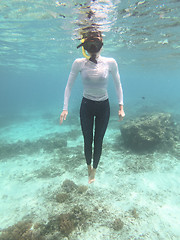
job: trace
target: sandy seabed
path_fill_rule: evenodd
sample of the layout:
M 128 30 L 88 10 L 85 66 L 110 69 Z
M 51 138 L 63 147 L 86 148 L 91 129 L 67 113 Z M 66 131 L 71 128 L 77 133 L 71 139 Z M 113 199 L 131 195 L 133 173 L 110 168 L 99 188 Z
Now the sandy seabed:
M 11 154 L 7 147 L 7 157 L 1 155 L 0 164 L 0 231 L 23 220 L 29 220 L 46 223 L 55 215 L 68 212 L 75 206 L 80 206 L 89 214 L 83 226 L 81 224 L 67 236 L 51 237 L 46 239 L 93 240 L 110 240 L 114 239 L 129 240 L 151 239 L 152 240 L 167 240 L 171 239 L 176 240 L 180 239 L 180 162 L 177 156 L 167 153 L 157 152 L 146 154 L 136 154 L 129 151 L 121 146 L 119 123 L 116 118 L 112 116 L 104 140 L 103 151 L 100 163 L 97 171 L 95 183 L 88 185 L 87 170 L 83 154 L 83 140 L 78 119 L 74 118 L 68 120 L 60 127 L 55 115 L 51 114 L 39 114 L 26 117 L 21 121 L 17 120 L 12 124 L 4 124 L 0 130 L 0 143 L 12 146 L 17 149 L 13 144 L 22 145 L 23 141 L 32 146 L 31 152 L 17 150 L 16 154 Z M 61 149 L 50 147 L 45 150 L 41 146 L 33 152 L 33 148 L 36 144 L 40 144 L 39 139 L 56 137 L 57 133 L 63 140 L 67 141 L 67 145 Z M 72 181 L 78 186 L 83 186 L 85 190 L 81 191 L 73 191 L 68 192 L 69 197 L 68 201 L 58 202 L 56 196 L 62 192 L 62 188 L 63 182 L 68 179 Z M 121 220 L 122 227 L 118 228 L 114 227 L 114 220 Z

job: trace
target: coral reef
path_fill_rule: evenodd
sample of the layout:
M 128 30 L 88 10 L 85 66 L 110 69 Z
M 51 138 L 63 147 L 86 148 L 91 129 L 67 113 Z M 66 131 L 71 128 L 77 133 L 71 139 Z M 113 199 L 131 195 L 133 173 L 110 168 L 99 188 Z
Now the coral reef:
M 123 228 L 124 224 L 121 219 L 117 218 L 117 220 L 116 218 L 112 224 L 112 228 L 117 231 L 121 230 Z
M 74 230 L 78 227 L 82 227 L 81 228 L 85 227 L 87 219 L 91 216 L 83 209 L 83 207 L 75 205 L 73 209 L 69 212 L 54 216 L 53 219 L 50 219 L 47 224 L 34 224 L 30 221 L 23 221 L 19 222 L 16 224 L 3 230 L 1 235 L 0 236 L 0 240 L 43 240 L 47 239 L 48 235 L 51 239 L 55 239 L 56 238 L 51 238 L 51 236 L 55 235 L 58 236 L 58 239 L 61 239 L 60 236 L 69 236 L 72 232 Z
M 75 226 L 80 226 L 82 227 L 90 216 L 90 214 L 84 210 L 83 206 L 75 205 L 72 210 L 72 218 L 75 224 Z
M 136 209 L 137 208 L 133 208 L 130 212 L 132 216 L 136 219 L 139 218 L 139 215 Z
M 44 238 L 41 234 L 41 233 L 40 229 L 38 225 L 34 225 L 31 221 L 22 221 L 2 231 L 2 233 L 0 236 L 0 240 L 44 240 Z
M 87 220 L 90 216 L 90 214 L 85 211 L 82 206 L 75 205 L 71 211 L 66 213 L 62 213 L 62 214 L 55 216 L 55 218 L 50 220 L 46 226 L 45 225 L 45 230 L 46 234 L 48 233 L 52 233 L 56 231 L 60 231 L 63 236 L 69 236 L 77 227 L 81 227 L 85 226 Z
M 77 192 L 78 194 L 82 194 L 86 192 L 88 189 L 88 187 L 84 185 L 80 185 L 79 187 L 78 185 Z
M 51 165 L 47 167 L 42 167 L 39 169 L 34 171 L 34 176 L 37 178 L 53 178 L 58 176 L 62 174 L 62 170 L 57 168 L 57 166 L 55 167 L 56 166 L 51 166 Z
M 67 180 L 64 181 L 62 185 L 62 190 L 65 192 L 60 192 L 60 193 L 58 192 L 55 197 L 55 200 L 60 203 L 63 203 L 68 201 L 69 200 L 70 200 L 75 197 L 75 195 L 81 194 L 80 195 L 84 193 L 88 190 L 88 187 L 83 185 L 77 186 L 79 185 L 77 185 L 72 181 L 67 179 Z M 74 191 L 74 197 L 71 196 L 71 192 L 72 194 Z
M 173 155 L 178 159 L 180 159 L 180 142 L 176 144 L 173 150 Z
M 78 187 L 74 182 L 68 179 L 64 181 L 62 185 L 63 190 L 67 193 L 69 193 L 77 189 Z
M 81 132 L 79 128 L 79 130 L 75 129 L 73 129 L 69 132 L 68 137 L 68 139 L 72 140 L 76 140 L 80 135 L 81 137 Z
M 55 198 L 57 202 L 61 203 L 66 202 L 69 198 L 70 196 L 66 193 L 58 193 Z
M 129 148 L 130 149 L 137 151 L 153 151 L 157 149 L 165 149 L 167 150 L 173 148 L 175 142 L 179 140 L 178 136 L 177 135 L 177 128 L 172 119 L 171 115 L 167 113 L 155 113 L 157 114 L 143 116 L 139 118 L 129 121 L 122 125 L 121 130 L 122 138 L 125 146 Z
M 124 165 L 125 163 L 126 171 L 136 173 L 151 171 L 153 170 L 154 166 L 155 159 L 151 154 L 150 156 L 146 154 L 140 155 L 139 154 L 135 156 L 130 154 L 129 153 L 129 158 L 125 160 Z
M 30 140 L 22 141 L 18 141 L 14 143 L 0 143 L 0 159 L 8 158 L 13 157 L 17 155 L 24 154 L 28 154 L 28 155 L 36 153 L 43 149 L 43 150 L 47 152 L 51 152 L 57 149 L 62 149 L 67 147 L 67 141 L 63 138 L 62 138 L 61 134 L 54 134 L 52 135 L 48 135 L 39 139 L 35 141 L 28 141 Z
M 62 234 L 66 236 L 68 236 L 75 228 L 75 224 L 72 218 L 72 216 L 69 212 L 68 214 L 61 214 L 59 217 L 59 228 Z
M 56 159 L 54 159 L 54 162 L 62 164 L 61 165 L 61 167 L 63 167 L 65 171 L 71 171 L 79 166 L 79 165 L 84 164 L 84 162 L 83 147 L 81 146 L 76 146 L 78 147 L 64 148 L 63 148 L 56 150 Z

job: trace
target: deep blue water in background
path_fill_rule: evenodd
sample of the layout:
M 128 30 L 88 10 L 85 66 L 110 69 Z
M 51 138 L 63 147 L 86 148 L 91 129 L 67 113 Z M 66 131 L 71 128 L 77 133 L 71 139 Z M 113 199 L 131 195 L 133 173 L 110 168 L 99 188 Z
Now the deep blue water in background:
M 35 71 L 29 69 L 16 72 L 16 69 L 12 69 L 8 66 L 1 67 L 0 110 L 1 114 L 9 115 L 19 113 L 22 111 L 28 112 L 29 111 L 34 111 L 50 109 L 57 109 L 57 114 L 60 114 L 63 104 L 64 90 L 71 67 L 71 62 L 64 69 L 59 61 L 59 66 L 55 69 L 48 68 L 45 70 L 40 68 Z M 159 67 L 155 66 L 133 66 L 133 64 L 129 64 L 128 66 L 123 65 L 119 59 L 118 61 L 118 56 L 114 56 L 118 62 L 124 94 L 124 102 L 126 111 L 128 111 L 128 104 L 136 106 L 136 104 L 144 105 L 145 103 L 159 105 L 159 110 L 166 110 L 176 111 L 179 109 L 180 101 L 180 97 L 179 93 L 180 87 L 180 71 L 172 65 L 167 65 Z M 80 105 L 83 90 L 82 86 L 80 76 L 76 80 L 72 92 L 69 105 L 69 110 Z M 109 95 L 111 102 L 117 104 L 117 100 L 113 83 L 113 80 L 110 76 L 109 83 Z M 76 58 L 70 56 L 72 62 Z M 104 50 L 103 55 L 106 55 Z

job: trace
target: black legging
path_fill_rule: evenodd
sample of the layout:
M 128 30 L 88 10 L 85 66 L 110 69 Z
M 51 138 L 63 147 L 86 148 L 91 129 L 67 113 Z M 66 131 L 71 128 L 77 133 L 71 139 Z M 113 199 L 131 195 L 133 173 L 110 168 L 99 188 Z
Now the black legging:
M 94 101 L 87 99 L 83 97 L 80 110 L 80 117 L 82 130 L 84 138 L 84 151 L 87 164 L 87 165 L 91 165 L 92 153 L 93 132 L 94 116 L 95 118 L 95 124 L 94 145 L 93 164 L 93 168 L 97 168 L 100 158 L 102 152 L 102 148 L 103 138 L 106 131 L 109 120 L 110 112 L 109 100 L 108 99 L 104 101 Z

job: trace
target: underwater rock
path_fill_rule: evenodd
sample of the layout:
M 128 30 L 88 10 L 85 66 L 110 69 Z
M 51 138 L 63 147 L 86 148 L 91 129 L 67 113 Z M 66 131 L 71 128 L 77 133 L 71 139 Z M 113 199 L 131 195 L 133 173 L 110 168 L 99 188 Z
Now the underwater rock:
M 112 224 L 112 228 L 117 231 L 121 230 L 123 228 L 124 224 L 122 220 L 118 218 L 117 219 L 116 218 Z
M 158 149 L 165 149 L 167 150 L 173 147 L 174 144 L 177 139 L 176 127 L 174 123 L 170 114 L 166 113 L 154 113 L 156 114 L 143 116 L 142 117 L 129 121 L 122 125 L 121 130 L 122 138 L 125 146 L 133 150 L 138 151 L 152 151 Z

